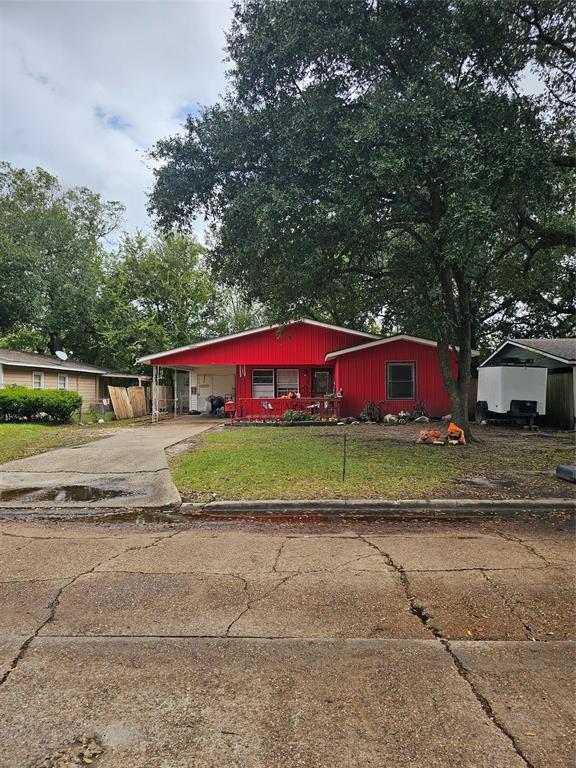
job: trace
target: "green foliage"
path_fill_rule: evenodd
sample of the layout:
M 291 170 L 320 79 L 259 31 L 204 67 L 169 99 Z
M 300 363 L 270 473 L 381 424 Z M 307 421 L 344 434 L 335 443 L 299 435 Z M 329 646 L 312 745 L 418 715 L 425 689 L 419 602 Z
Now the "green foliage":
M 475 475 L 501 479 L 512 487 L 511 495 L 519 492 L 514 482 L 521 474 L 523 495 L 533 491 L 535 496 L 542 493 L 542 480 L 530 471 L 541 467 L 567 463 L 574 449 L 568 436 L 537 444 L 533 441 L 515 440 L 508 431 L 483 443 L 469 445 L 466 451 L 415 444 L 420 425 L 411 424 L 400 427 L 371 426 L 290 428 L 266 427 L 231 428 L 203 433 L 195 449 L 172 459 L 170 463 L 175 483 L 183 497 L 199 501 L 219 499 L 248 499 L 377 498 L 404 499 L 462 497 L 463 481 Z M 343 434 L 347 436 L 346 480 L 342 482 Z M 502 499 L 502 490 L 484 490 L 485 495 Z
M 253 325 L 255 318 L 248 305 L 238 302 L 233 292 L 221 290 L 212 278 L 204 263 L 204 247 L 192 236 L 169 234 L 164 237 L 149 238 L 139 233 L 132 237 L 127 235 L 123 237 L 104 281 L 97 322 L 97 333 L 99 346 L 98 363 L 120 370 L 132 369 L 137 358 L 160 350 L 179 347 L 210 337 L 242 330 Z
M 380 408 L 376 402 L 372 400 L 367 400 L 364 404 L 362 410 L 360 414 L 360 419 L 366 421 L 379 423 L 383 421 L 383 414 Z
M 46 420 L 61 423 L 70 421 L 73 413 L 80 408 L 83 399 L 76 392 L 61 390 L 35 390 L 19 386 L 11 386 L 0 390 L 0 420 L 6 421 L 33 420 Z
M 571 37 L 573 3 L 494 2 L 487 0 L 395 0 L 367 3 L 362 0 L 292 0 L 251 0 L 237 4 L 228 46 L 233 69 L 226 101 L 187 121 L 185 133 L 159 142 L 154 156 L 161 162 L 150 204 L 162 227 L 189 227 L 200 211 L 214 223 L 215 236 L 209 262 L 226 281 L 266 305 L 277 319 L 331 311 L 365 325 L 384 313 L 385 326 L 437 339 L 445 383 L 460 421 L 465 424 L 471 348 L 485 333 L 510 332 L 513 313 L 525 314 L 527 327 L 538 328 L 545 305 L 547 330 L 571 321 L 573 310 L 573 191 L 565 171 L 573 162 L 571 132 L 552 99 L 520 93 L 527 66 L 547 74 L 564 63 L 557 52 Z M 448 362 L 449 345 L 459 346 L 460 377 L 454 382 Z
M 85 188 L 64 189 L 55 177 L 40 168 L 30 171 L 13 168 L 9 163 L 0 163 L 0 296 L 0 332 L 17 333 L 23 329 L 39 340 L 38 347 L 52 351 L 65 347 L 79 359 L 92 363 L 95 349 L 94 324 L 100 284 L 103 278 L 106 260 L 101 241 L 120 224 L 123 208 L 119 203 L 102 201 L 100 196 Z
M 164 349 L 188 344 L 201 339 L 246 329 L 261 322 L 261 313 L 234 291 L 220 285 L 211 277 L 203 259 L 204 250 L 194 237 L 172 234 L 165 237 L 148 238 L 139 233 L 124 236 L 113 252 L 104 250 L 105 239 L 120 223 L 123 209 L 118 203 L 106 202 L 85 188 L 64 189 L 55 178 L 40 168 L 30 172 L 0 163 L 0 346 L 27 351 L 54 352 L 61 348 L 79 360 L 121 370 L 133 370 L 136 357 Z
M 285 422 L 289 423 L 293 423 L 315 421 L 319 421 L 321 417 L 317 414 L 312 414 L 306 411 L 302 410 L 297 410 L 289 409 L 285 411 L 283 418 Z

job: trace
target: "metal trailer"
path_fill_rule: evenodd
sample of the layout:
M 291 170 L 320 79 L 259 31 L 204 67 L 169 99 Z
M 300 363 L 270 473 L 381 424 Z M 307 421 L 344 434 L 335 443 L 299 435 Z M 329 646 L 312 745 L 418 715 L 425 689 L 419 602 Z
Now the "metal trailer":
M 478 390 L 476 408 L 476 421 L 480 422 L 489 419 L 510 419 L 533 425 L 535 417 L 546 414 L 547 369 L 530 366 L 507 365 L 509 366 L 492 366 L 480 367 L 478 371 Z

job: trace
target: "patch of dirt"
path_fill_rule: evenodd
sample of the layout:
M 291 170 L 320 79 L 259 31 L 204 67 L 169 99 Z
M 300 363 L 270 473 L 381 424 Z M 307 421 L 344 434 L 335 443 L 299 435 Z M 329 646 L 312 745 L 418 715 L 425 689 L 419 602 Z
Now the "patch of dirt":
M 83 766 L 94 764 L 99 756 L 103 753 L 104 749 L 94 734 L 83 734 L 77 737 L 73 743 L 61 749 L 56 750 L 34 763 L 34 768 L 72 768 L 75 766 Z
M 191 439 L 180 442 L 165 449 L 165 452 L 168 459 L 175 457 L 188 452 L 192 450 L 200 444 L 200 440 L 196 438 L 191 438 Z

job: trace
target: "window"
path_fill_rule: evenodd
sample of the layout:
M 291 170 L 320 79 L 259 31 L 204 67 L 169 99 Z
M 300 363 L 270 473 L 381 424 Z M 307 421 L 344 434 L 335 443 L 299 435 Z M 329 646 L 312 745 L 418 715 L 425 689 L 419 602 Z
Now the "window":
M 291 392 L 295 393 L 299 393 L 299 369 L 277 369 L 277 397 L 282 397 L 287 395 Z
M 332 376 L 330 370 L 315 370 L 313 373 L 313 385 L 312 392 L 313 396 L 323 396 L 332 394 Z
M 41 372 L 32 372 L 32 389 L 43 389 L 44 383 L 44 374 Z
M 387 363 L 387 399 L 392 400 L 410 400 L 415 398 L 415 363 Z
M 273 398 L 275 393 L 274 384 L 274 369 L 254 369 L 252 372 L 252 398 Z
M 68 375 L 60 373 L 58 375 L 58 389 L 62 389 L 67 390 L 68 388 Z

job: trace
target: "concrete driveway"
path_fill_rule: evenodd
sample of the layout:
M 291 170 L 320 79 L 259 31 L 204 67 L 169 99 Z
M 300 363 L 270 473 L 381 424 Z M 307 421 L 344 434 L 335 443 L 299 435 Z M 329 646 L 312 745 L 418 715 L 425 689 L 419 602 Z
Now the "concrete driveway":
M 576 727 L 574 715 L 574 540 L 572 532 L 518 524 L 340 523 L 294 524 L 221 521 L 163 526 L 46 525 L 0 522 L 0 662 L 1 768 L 56 768 L 92 763 L 99 768 L 297 768 L 413 767 L 472 768 L 566 768 L 574 758 Z
M 120 428 L 113 436 L 87 444 L 59 449 L 28 458 L 0 464 L 0 494 L 3 498 L 0 504 L 7 508 L 54 507 L 89 507 L 154 508 L 180 505 L 181 499 L 169 473 L 165 449 L 215 426 L 219 422 L 195 417 L 183 417 L 154 425 Z

